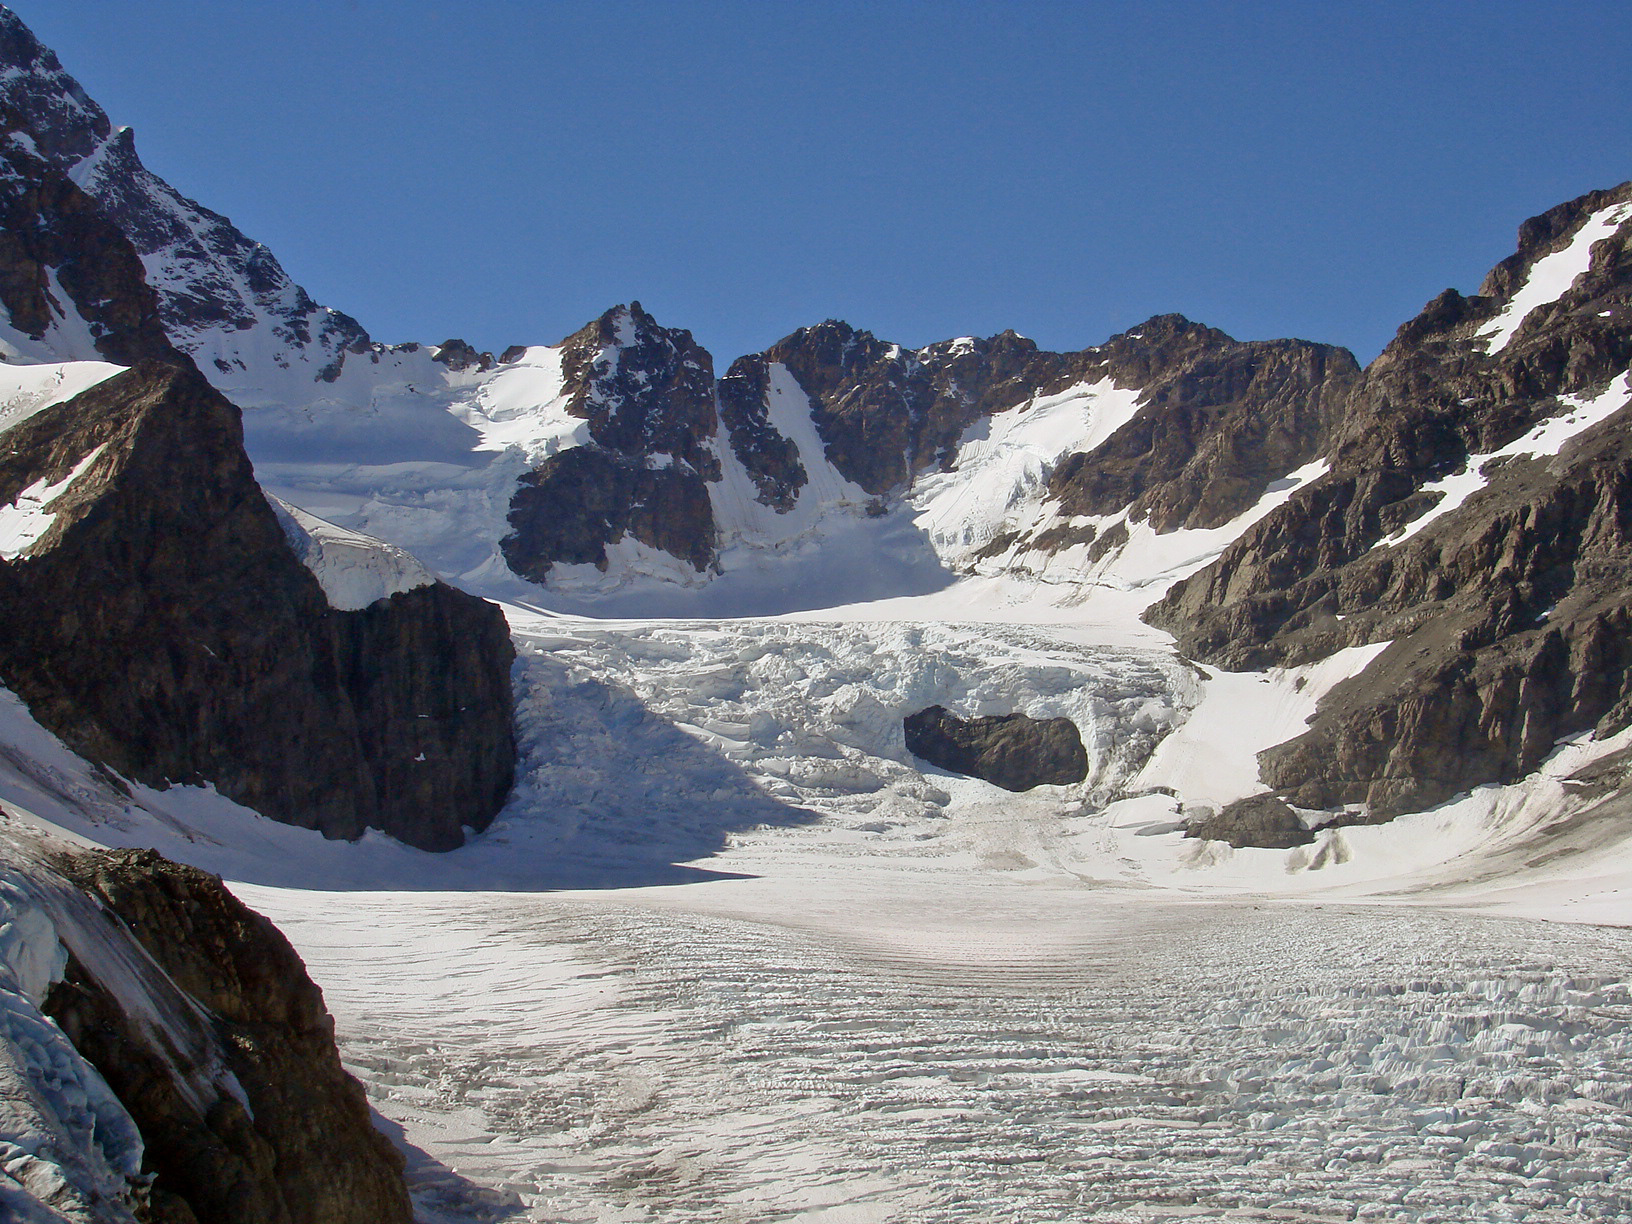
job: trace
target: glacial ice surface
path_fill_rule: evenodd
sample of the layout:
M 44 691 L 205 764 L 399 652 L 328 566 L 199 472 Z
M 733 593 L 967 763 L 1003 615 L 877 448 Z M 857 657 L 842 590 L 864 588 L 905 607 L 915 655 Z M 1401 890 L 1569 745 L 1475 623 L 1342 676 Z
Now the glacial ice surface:
M 402 897 L 245 890 L 289 932 L 326 988 L 352 1068 L 412 1145 L 410 1175 L 426 1221 L 904 1221 L 1407 1220 L 1421 1222 L 1622 1220 L 1632 1208 L 1632 985 L 1626 975 L 1632 932 L 1404 909 L 1184 903 L 1115 891 L 1094 895 L 987 880 L 917 882 L 865 870 L 808 878 L 604 894 Z

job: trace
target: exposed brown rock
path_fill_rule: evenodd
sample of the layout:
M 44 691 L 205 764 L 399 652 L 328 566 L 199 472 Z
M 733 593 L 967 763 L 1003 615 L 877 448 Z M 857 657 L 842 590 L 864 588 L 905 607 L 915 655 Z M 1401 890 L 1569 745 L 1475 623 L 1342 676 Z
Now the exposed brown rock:
M 9 69 L 0 79 L 0 109 L 25 132 L 32 152 L 59 174 L 73 173 L 76 182 L 142 257 L 159 259 L 190 274 L 165 281 L 156 288 L 160 317 L 167 337 L 185 351 L 205 357 L 216 339 L 263 325 L 273 338 L 314 357 L 322 378 L 336 379 L 347 356 L 375 352 L 375 347 L 356 321 L 338 311 L 320 308 L 290 279 L 267 248 L 243 236 L 229 220 L 184 197 L 142 166 L 130 128 L 113 128 L 106 115 L 14 13 L 0 7 L 0 61 Z M 216 358 L 213 363 L 224 373 L 237 369 L 234 363 Z
M 1296 340 L 1241 342 L 1171 314 L 1154 318 L 1108 343 L 1101 351 L 1104 370 L 1122 386 L 1142 387 L 1141 408 L 1134 418 L 1091 452 L 1068 456 L 1053 473 L 1048 486 L 1063 515 L 1105 515 L 1129 506 L 1132 521 L 1148 521 L 1157 532 L 1219 526 L 1254 505 L 1270 483 L 1321 454 L 1359 372 L 1348 350 Z
M 1025 791 L 1044 784 L 1066 785 L 1086 779 L 1088 760 L 1076 725 L 1066 718 L 1034 719 L 1020 713 L 963 719 L 937 705 L 908 716 L 903 721 L 907 749 L 937 767 L 983 779 L 1010 791 Z
M 1040 388 L 1056 382 L 1070 363 L 1060 355 L 1040 352 L 1033 342 L 1010 331 L 989 339 L 942 343 L 912 353 L 833 319 L 815 327 L 798 330 L 762 354 L 763 361 L 784 363 L 810 397 L 813 416 L 828 459 L 844 476 L 871 494 L 884 495 L 905 485 L 920 471 L 942 468 L 949 462 L 964 431 L 979 417 L 1018 406 Z
M 479 352 L 467 342 L 461 339 L 450 339 L 437 346 L 432 359 L 452 370 L 461 371 L 473 368 L 482 371 L 490 369 L 494 363 L 493 353 L 489 352 Z
M 1502 352 L 1490 355 L 1476 330 L 1500 311 L 1535 261 L 1568 242 L 1589 213 L 1632 198 L 1632 184 L 1582 197 L 1524 224 L 1519 252 L 1492 272 L 1478 297 L 1442 294 L 1368 368 L 1333 442 L 1331 474 L 1248 531 L 1217 563 L 1176 587 L 1148 614 L 1196 657 L 1231 668 L 1307 662 L 1341 647 L 1383 641 L 1394 643 L 1363 675 L 1328 696 L 1307 734 L 1262 756 L 1263 779 L 1302 806 L 1366 803 L 1373 820 L 1432 805 L 1481 782 L 1511 782 L 1534 769 L 1562 735 L 1623 726 L 1632 707 L 1632 654 L 1624 645 L 1632 613 L 1632 450 L 1620 415 L 1579 437 L 1556 458 L 1514 459 L 1486 469 L 1488 487 L 1407 541 L 1382 542 L 1438 501 L 1423 485 L 1460 469 L 1470 454 L 1489 453 L 1564 409 L 1560 396 L 1594 396 L 1632 364 L 1632 223 L 1593 248 L 1591 268 L 1556 302 L 1533 313 Z
M 1290 806 L 1272 794 L 1264 793 L 1232 802 L 1220 811 L 1188 822 L 1185 832 L 1187 838 L 1223 841 L 1236 848 L 1248 847 L 1286 849 L 1311 843 L 1316 835 L 1305 826 Z
M 1148 519 L 1158 531 L 1220 525 L 1254 504 L 1270 482 L 1319 455 L 1339 418 L 1338 410 L 1360 372 L 1347 350 L 1295 340 L 1243 343 L 1177 315 L 1162 315 L 1091 349 L 1051 354 L 1009 331 L 993 338 L 950 341 L 910 353 L 836 321 L 793 333 L 761 356 L 785 364 L 809 395 L 828 458 L 849 480 L 880 496 L 908 485 L 918 473 L 948 466 L 965 431 L 984 415 L 1024 410 L 1031 399 L 1107 378 L 1119 387 L 1141 391 L 1139 414 L 1093 451 L 1066 457 L 1050 476 L 1049 491 L 1061 517 L 1110 514 L 1129 506 L 1134 521 Z M 1047 552 L 1067 546 L 1081 531 L 1055 525 L 1027 544 Z
M 718 479 L 718 461 L 709 446 L 716 428 L 712 358 L 685 330 L 662 328 L 637 302 L 614 308 L 563 341 L 562 368 L 566 385 L 572 389 L 565 410 L 588 421 L 591 437 L 597 445 L 628 457 L 666 455 L 681 461 L 707 479 Z
M 46 1009 L 124 1103 L 144 1137 L 146 1170 L 154 1175 L 152 1219 L 173 1224 L 407 1224 L 413 1215 L 402 1180 L 402 1159 L 372 1126 L 364 1091 L 341 1067 L 333 1038 L 333 1023 L 296 953 L 272 924 L 237 901 L 214 876 L 166 861 L 149 850 L 66 854 L 53 861 L 56 868 L 119 916 L 173 983 L 204 1010 L 194 1014 L 206 1049 L 242 1086 L 248 1109 L 228 1092 L 198 1086 L 209 1077 L 202 1068 L 176 1064 L 174 1053 L 155 1045 L 156 1034 L 122 1010 L 112 990 L 74 957 L 67 980 L 54 989 Z

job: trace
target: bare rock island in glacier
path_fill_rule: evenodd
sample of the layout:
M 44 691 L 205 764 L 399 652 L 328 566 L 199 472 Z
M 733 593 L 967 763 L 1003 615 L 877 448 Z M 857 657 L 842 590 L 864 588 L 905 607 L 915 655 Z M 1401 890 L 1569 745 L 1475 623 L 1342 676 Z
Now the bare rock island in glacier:
M 712 1221 L 725 1201 L 747 1219 L 999 1219 L 1010 1191 L 1048 1219 L 1162 1203 L 1335 1218 L 1410 1196 L 1435 1221 L 1490 1201 L 1511 1219 L 1624 1218 L 1625 1007 L 1624 939 L 1609 927 L 1549 943 L 1517 921 L 1442 917 L 1439 902 L 1513 915 L 1567 890 L 1575 916 L 1618 917 L 1632 771 L 1632 183 L 1589 193 L 1531 219 L 1475 295 L 1446 290 L 1363 370 L 1346 349 L 1297 339 L 1243 341 L 1170 313 L 1074 352 L 1050 352 L 1012 331 L 909 348 L 829 319 L 726 363 L 631 300 L 551 345 L 384 344 L 295 285 L 269 251 L 164 182 L 13 13 L 0 8 L 0 1209 L 34 1221 L 303 1224 L 545 1212 L 552 1218 Z

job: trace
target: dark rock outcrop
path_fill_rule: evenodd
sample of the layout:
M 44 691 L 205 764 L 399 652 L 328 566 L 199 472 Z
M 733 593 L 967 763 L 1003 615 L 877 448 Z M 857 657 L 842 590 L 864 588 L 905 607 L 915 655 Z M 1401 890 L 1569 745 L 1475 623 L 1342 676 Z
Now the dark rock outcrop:
M 757 357 L 743 357 L 734 362 L 717 387 L 721 418 L 731 448 L 756 485 L 758 501 L 782 514 L 794 509 L 799 491 L 808 481 L 808 474 L 800 460 L 797 447 L 770 424 L 766 408 L 770 391 L 767 362 Z
M 51 528 L 19 557 L 0 563 L 0 679 L 27 702 L 36 718 L 81 754 L 149 785 L 213 782 L 221 793 L 276 819 L 348 839 L 374 827 L 427 850 L 458 846 L 465 826 L 483 828 L 506 797 L 514 770 L 509 675 L 513 654 L 503 616 L 493 606 L 438 583 L 394 595 L 359 611 L 337 611 L 291 550 L 244 456 L 238 413 L 190 367 L 149 361 L 8 430 L 0 463 L 0 505 L 12 504 L 28 485 L 81 473 L 53 503 Z
M 453 338 L 437 347 L 431 359 L 446 366 L 451 370 L 460 371 L 472 369 L 483 371 L 490 369 L 494 363 L 493 353 L 489 352 L 479 352 L 467 342 L 461 339 Z
M 1617 381 L 1632 363 L 1632 202 L 1632 184 L 1581 197 L 1523 225 L 1518 252 L 1493 271 L 1475 298 L 1447 291 L 1399 333 L 1354 391 L 1330 451 L 1331 473 L 1243 535 L 1217 563 L 1177 586 L 1148 614 L 1194 656 L 1229 668 L 1301 663 L 1346 646 L 1393 642 L 1362 676 L 1329 694 L 1307 734 L 1262 756 L 1262 777 L 1302 807 L 1366 803 L 1370 820 L 1427 807 L 1481 782 L 1511 782 L 1533 770 L 1562 736 L 1591 729 L 1615 731 L 1632 717 L 1632 653 L 1626 645 L 1632 605 L 1632 453 L 1622 412 L 1579 435 L 1558 454 L 1505 458 L 1485 467 L 1486 487 L 1408 538 L 1400 530 L 1432 509 L 1444 495 L 1424 487 L 1507 445 L 1537 424 L 1625 386 Z M 1495 352 L 1482 329 L 1503 310 L 1536 261 L 1568 244 L 1590 216 L 1626 207 L 1621 225 L 1592 248 L 1590 268 L 1558 299 L 1528 314 L 1507 345 Z
M 662 328 L 637 302 L 611 310 L 563 342 L 562 367 L 568 394 L 567 411 L 587 421 L 591 442 L 554 455 L 523 479 L 512 500 L 508 518 L 512 531 L 500 544 L 508 565 L 518 574 L 542 582 L 556 563 L 607 565 L 606 547 L 628 536 L 689 562 L 698 571 L 706 570 L 716 557 L 716 530 L 706 483 L 720 479 L 719 461 L 711 446 L 717 427 L 711 357 L 683 330 Z
M 1254 847 L 1258 848 L 1287 849 L 1311 843 L 1316 835 L 1305 826 L 1291 807 L 1271 794 L 1261 794 L 1232 802 L 1219 811 L 1188 822 L 1184 833 L 1187 838 L 1223 841 L 1235 848 Z
M 164 860 L 149 850 L 58 855 L 51 864 L 124 923 L 169 981 L 129 972 L 105 982 L 92 967 L 107 959 L 72 945 L 67 979 L 53 988 L 45 1007 L 83 1056 L 100 1072 L 136 1122 L 145 1144 L 145 1171 L 153 1176 L 148 1217 L 157 1224 L 404 1224 L 413 1217 L 402 1179 L 403 1159 L 373 1127 L 363 1088 L 342 1069 L 334 1042 L 333 1023 L 297 955 L 274 925 L 236 900 L 214 876 Z M 180 990 L 187 1000 L 159 999 L 144 1009 L 148 1015 L 169 1015 L 179 1031 L 156 1031 L 145 1016 L 128 1011 L 134 981 L 156 990 Z
M 1034 719 L 1020 713 L 963 719 L 937 705 L 907 716 L 903 721 L 907 750 L 937 767 L 985 780 L 1010 791 L 1022 792 L 1044 784 L 1064 785 L 1082 781 L 1087 777 L 1088 759 L 1077 727 L 1067 718 Z
M 596 445 L 626 456 L 669 456 L 709 478 L 717 478 L 718 462 L 709 446 L 716 427 L 712 358 L 685 330 L 661 327 L 637 302 L 614 308 L 563 341 L 561 358 L 564 382 L 569 389 L 566 411 L 587 421 L 591 438 Z
M 608 567 L 607 546 L 628 536 L 688 562 L 701 573 L 715 558 L 715 526 L 706 486 L 697 472 L 674 467 L 652 470 L 643 459 L 585 445 L 560 452 L 523 477 L 512 499 L 508 520 L 514 531 L 501 542 L 508 565 L 523 577 L 542 582 L 556 564 L 593 564 L 604 572 Z

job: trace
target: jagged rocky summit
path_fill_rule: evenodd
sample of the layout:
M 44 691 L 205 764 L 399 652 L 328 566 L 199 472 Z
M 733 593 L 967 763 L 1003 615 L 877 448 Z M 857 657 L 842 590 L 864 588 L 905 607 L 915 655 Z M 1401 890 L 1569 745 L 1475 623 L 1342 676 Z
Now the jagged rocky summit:
M 1263 755 L 1262 776 L 1278 792 L 1307 808 L 1344 809 L 1339 819 L 1379 820 L 1427 807 L 1481 782 L 1510 782 L 1531 772 L 1564 736 L 1593 731 L 1605 736 L 1632 722 L 1629 642 L 1632 455 L 1626 416 L 1632 360 L 1632 183 L 1577 198 L 1523 224 L 1517 252 L 1494 269 L 1471 298 L 1449 289 L 1403 328 L 1354 389 L 1326 452 L 1331 471 L 1244 533 L 1210 566 L 1177 585 L 1149 612 L 1192 656 L 1233 669 L 1306 662 L 1346 647 L 1391 643 L 1363 672 L 1330 695 L 1306 734 Z
M 490 820 L 508 793 L 514 767 L 508 631 L 497 608 L 440 582 L 404 554 L 278 506 L 262 492 L 245 451 L 239 413 L 165 332 L 179 330 L 131 236 L 131 214 L 80 186 L 101 181 L 71 158 L 105 158 L 106 122 L 10 12 L 0 11 L 0 130 L 0 306 L 4 306 L 0 477 L 0 681 L 25 700 L 38 721 L 87 758 L 147 785 L 205 784 L 267 816 L 348 839 L 376 828 L 425 849 L 447 849 Z M 162 283 L 176 287 L 173 262 Z

